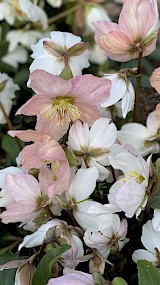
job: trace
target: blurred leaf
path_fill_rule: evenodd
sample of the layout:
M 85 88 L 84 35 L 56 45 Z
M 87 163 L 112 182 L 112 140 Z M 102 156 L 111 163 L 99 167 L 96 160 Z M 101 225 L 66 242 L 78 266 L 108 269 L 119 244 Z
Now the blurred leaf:
M 112 280 L 112 285 L 127 285 L 127 283 L 124 279 L 120 277 L 117 277 Z
M 14 82 L 20 85 L 22 85 L 28 81 L 29 75 L 29 71 L 26 67 L 25 69 L 22 69 L 16 72 L 14 79 Z
M 139 260 L 137 263 L 138 271 L 138 275 L 139 285 L 159 285 L 160 283 L 160 270 L 154 266 L 153 265 L 152 263 L 145 260 Z
M 0 265 L 4 264 L 10 261 L 22 259 L 24 259 L 24 257 L 20 257 L 18 252 L 18 254 L 6 253 L 8 254 L 4 254 L 3 256 L 0 256 Z
M 156 195 L 151 197 L 151 207 L 154 209 L 158 208 L 159 210 L 160 208 L 160 193 L 156 194 Z
M 0 271 L 0 285 L 13 285 L 15 280 L 15 274 L 17 269 L 8 269 L 10 270 L 6 270 Z
M 2 139 L 1 144 L 2 149 L 6 152 L 7 156 L 8 163 L 12 164 L 16 162 L 16 159 L 20 151 L 20 150 L 16 143 L 16 140 L 11 137 L 7 134 L 5 135 L 4 135 Z M 23 145 L 25 144 L 20 143 Z
M 155 195 L 151 197 L 151 207 L 154 209 L 158 208 L 159 210 L 160 208 L 160 158 L 158 158 L 155 163 L 156 170 L 157 176 L 157 183 L 155 191 Z
M 48 280 L 55 276 L 51 273 L 50 266 L 50 262 L 52 263 L 52 267 L 58 260 L 61 255 L 71 247 L 69 245 L 65 245 L 62 247 L 52 248 L 43 256 L 38 265 L 35 273 L 33 278 L 32 285 L 46 285 Z

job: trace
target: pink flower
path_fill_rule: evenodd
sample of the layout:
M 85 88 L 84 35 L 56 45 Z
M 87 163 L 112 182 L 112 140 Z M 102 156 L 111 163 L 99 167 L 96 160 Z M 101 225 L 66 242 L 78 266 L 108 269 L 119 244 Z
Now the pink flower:
M 150 77 L 150 82 L 152 87 L 155 88 L 155 89 L 160 95 L 160 67 L 155 69 Z
M 95 40 L 99 45 L 107 54 L 111 59 L 122 62 L 128 61 L 139 56 L 141 52 L 143 57 L 148 55 L 154 51 L 156 47 L 157 34 L 159 25 L 158 19 L 158 15 L 157 0 L 126 0 L 123 5 L 122 10 L 120 14 L 118 24 L 110 22 L 104 21 L 100 21 L 94 24 L 96 29 Z
M 60 78 L 60 77 L 53 75 L 41 70 L 35 70 L 30 77 L 30 86 L 37 94 L 34 96 L 17 111 L 18 115 L 22 114 L 31 116 L 36 114 L 37 118 L 36 130 L 39 132 L 51 134 L 58 140 L 67 132 L 70 122 L 74 122 L 78 119 L 88 123 L 90 125 L 97 119 L 100 117 L 98 110 L 96 106 L 100 104 L 106 100 L 109 96 L 110 87 L 111 85 L 110 81 L 103 78 L 98 78 L 92 75 L 87 75 L 77 76 L 67 81 Z
M 56 278 L 51 278 L 47 284 L 48 285 L 93 285 L 94 283 L 94 282 L 93 278 L 91 274 L 84 273 L 80 271 L 76 271 L 76 270 L 74 271 L 66 274 L 60 277 Z
M 26 142 L 33 141 L 34 143 L 30 145 L 25 146 L 19 155 L 18 160 L 19 166 L 23 166 L 25 168 L 30 169 L 35 168 L 39 169 L 43 167 L 47 167 L 48 174 L 51 178 L 50 184 L 48 187 L 48 195 L 52 198 L 55 194 L 59 195 L 67 189 L 69 183 L 70 173 L 69 165 L 64 151 L 60 144 L 57 141 L 50 139 L 50 135 L 39 133 L 33 130 L 19 131 L 12 131 L 14 130 L 8 132 L 11 136 L 15 137 L 16 136 Z
M 48 173 L 47 169 L 41 169 L 38 179 L 39 179 L 39 183 L 34 176 L 27 174 L 7 174 L 5 184 L 4 186 L 6 190 L 8 195 L 10 195 L 12 199 L 11 203 L 6 206 L 6 210 L 1 213 L 0 217 L 3 223 L 7 224 L 10 223 L 21 222 L 21 226 L 28 224 L 36 222 L 35 219 L 41 215 L 41 222 L 43 223 L 45 218 L 45 221 L 50 219 L 50 216 L 48 216 L 48 212 L 45 207 L 49 205 L 50 208 L 53 214 L 60 215 L 60 207 L 58 202 L 56 198 L 52 199 L 48 197 L 48 187 L 51 181 L 52 181 L 52 177 Z

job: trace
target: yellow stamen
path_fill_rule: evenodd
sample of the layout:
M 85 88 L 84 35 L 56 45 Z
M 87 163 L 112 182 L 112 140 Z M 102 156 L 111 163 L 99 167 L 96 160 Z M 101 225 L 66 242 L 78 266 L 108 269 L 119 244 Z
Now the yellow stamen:
M 80 118 L 81 114 L 76 105 L 74 105 L 74 98 L 70 97 L 57 97 L 52 100 L 52 107 L 45 113 L 45 117 L 48 119 L 50 119 L 54 118 L 57 122 L 57 124 L 61 126 L 65 124 L 66 122 L 68 123 L 73 122 Z
M 130 177 L 133 178 L 135 178 L 136 182 L 140 184 L 145 180 L 144 176 L 140 175 L 139 175 L 137 171 L 132 171 L 127 175 L 130 176 L 125 178 L 127 179 L 125 179 L 127 183 L 128 180 L 129 182 L 129 177 Z

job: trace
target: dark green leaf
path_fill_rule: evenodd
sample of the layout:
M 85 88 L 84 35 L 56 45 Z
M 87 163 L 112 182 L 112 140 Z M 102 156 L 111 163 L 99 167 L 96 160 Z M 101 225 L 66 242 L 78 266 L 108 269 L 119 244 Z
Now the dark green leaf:
M 20 151 L 20 150 L 17 144 L 16 143 L 16 139 L 14 139 L 8 135 L 7 134 L 3 136 L 1 144 L 2 149 L 7 153 L 8 157 L 8 163 L 12 163 L 12 164 L 16 162 L 16 159 Z M 21 145 L 24 145 L 22 142 Z
M 0 285 L 14 285 L 15 274 L 17 269 L 8 269 L 10 270 L 6 270 L 0 271 Z
M 137 263 L 138 271 L 138 275 L 139 285 L 160 285 L 160 270 L 154 266 L 153 265 L 152 263 L 145 260 L 139 260 Z
M 51 278 L 55 277 L 54 276 L 51 272 L 50 267 L 50 262 L 52 263 L 52 267 L 56 263 L 61 255 L 71 247 L 69 245 L 65 245 L 62 247 L 52 248 L 44 255 L 39 263 L 36 271 L 33 278 L 32 285 L 46 285 L 48 280 Z

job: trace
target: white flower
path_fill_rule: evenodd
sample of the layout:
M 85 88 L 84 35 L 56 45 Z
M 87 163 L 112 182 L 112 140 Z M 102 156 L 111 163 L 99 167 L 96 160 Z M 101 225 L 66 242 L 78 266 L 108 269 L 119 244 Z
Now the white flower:
M 84 251 L 82 242 L 81 240 L 74 231 L 74 230 L 69 231 L 66 222 L 60 220 L 54 219 L 41 226 L 40 226 L 38 230 L 32 234 L 25 236 L 24 240 L 23 241 L 19 246 L 18 250 L 20 251 L 22 247 L 30 248 L 33 247 L 41 245 L 45 242 L 47 242 L 47 233 L 50 228 L 51 232 L 48 236 L 51 236 L 58 241 L 59 239 L 61 240 L 62 238 L 66 240 L 66 243 L 71 245 L 71 248 L 64 253 L 63 256 L 63 260 L 62 262 L 64 267 L 75 268 L 78 263 L 78 258 L 84 255 Z
M 146 249 L 139 249 L 135 251 L 134 252 L 132 256 L 133 261 L 136 262 L 143 259 L 147 260 L 151 262 L 156 266 L 159 266 L 160 264 L 160 257 L 159 259 L 160 253 L 160 232 L 155 230 L 153 227 L 152 222 L 150 219 L 146 224 L 143 225 L 141 240 L 141 241 L 143 245 Z
M 9 115 L 12 107 L 12 99 L 15 98 L 15 91 L 18 90 L 19 90 L 19 87 L 16 83 L 15 85 L 13 81 L 7 74 L 1 73 L 0 74 L 0 102 L 5 111 L 7 115 Z M 4 124 L 6 123 L 6 119 L 2 110 L 2 108 L 0 108 L 0 124 Z
M 113 214 L 113 208 L 106 209 L 100 212 L 95 210 L 95 208 L 104 207 L 100 203 L 89 200 L 89 196 L 93 193 L 96 185 L 96 181 L 98 177 L 98 171 L 96 167 L 93 167 L 85 169 L 79 169 L 75 175 L 70 185 L 69 189 L 65 192 L 68 205 L 68 208 L 73 211 L 74 217 L 78 223 L 83 229 L 87 229 L 93 231 L 98 231 L 107 227 L 111 225 L 112 221 Z M 92 213 L 95 212 L 96 214 Z M 91 213 L 90 211 L 91 208 Z
M 119 140 L 122 145 L 128 144 L 132 144 L 142 156 L 146 156 L 147 154 L 154 153 L 159 153 L 160 149 L 159 139 L 160 137 L 159 131 L 160 125 L 160 121 L 156 116 L 156 111 L 153 111 L 148 115 L 146 123 L 146 127 L 143 125 L 139 123 L 130 123 L 123 125 L 120 131 L 118 131 L 117 139 Z
M 152 224 L 154 229 L 155 230 L 160 232 L 160 209 L 155 209 L 154 212 L 154 216 L 152 220 Z
M 31 2 L 30 0 L 13 0 L 15 1 L 9 0 L 8 2 L 0 3 L 0 20 L 5 20 L 11 25 L 13 25 L 16 18 L 17 18 L 21 21 L 29 22 L 27 21 L 36 22 L 40 22 L 41 25 L 44 30 L 46 30 L 48 26 L 48 21 L 46 13 L 39 7 Z
M 8 52 L 7 54 L 3 56 L 1 60 L 5 63 L 15 68 L 18 68 L 19 63 L 26 63 L 28 59 L 28 53 L 26 49 L 21 46 L 18 46 L 16 49 L 11 52 Z
M 148 184 L 149 174 L 149 167 L 146 161 L 140 156 L 136 156 L 124 149 L 125 150 L 118 154 L 109 155 L 109 159 L 110 163 L 114 169 L 120 169 L 124 174 L 124 176 L 114 183 L 109 190 L 108 199 L 110 203 L 118 205 L 120 210 L 125 212 L 126 217 L 132 218 L 135 213 L 137 218 L 140 213 L 142 208 L 144 208 L 147 202 L 146 188 Z M 117 150 L 122 148 L 117 145 Z
M 30 30 L 21 29 L 17 30 L 12 30 L 8 32 L 6 38 L 9 43 L 9 49 L 8 47 L 9 52 L 13 52 L 18 46 L 20 44 L 24 47 L 30 49 L 31 49 L 31 45 L 35 43 L 38 39 L 42 37 L 42 33 L 38 31 L 34 30 Z
M 91 62 L 96 64 L 101 65 L 107 61 L 107 57 L 105 52 L 101 49 L 100 48 L 98 44 L 96 43 L 95 42 L 93 47 L 92 45 L 89 49 L 89 61 L 91 61 Z
M 5 207 L 13 201 L 12 197 L 8 194 L 8 192 L 4 187 L 5 179 L 7 174 L 9 173 L 12 174 L 23 173 L 25 172 L 21 169 L 17 167 L 13 167 L 11 166 L 6 168 L 5 168 L 1 170 L 0 171 L 0 189 L 1 187 L 0 196 L 0 207 Z
M 98 179 L 102 181 L 109 176 L 109 171 L 103 166 L 109 165 L 108 156 L 110 151 L 109 149 L 116 139 L 117 130 L 115 124 L 110 122 L 112 121 L 108 118 L 101 118 L 97 120 L 93 123 L 89 131 L 88 124 L 84 123 L 83 124 L 79 121 L 76 121 L 71 127 L 69 133 L 68 140 L 68 144 L 69 148 L 73 151 L 84 167 L 86 166 L 89 167 L 96 166 L 99 172 L 99 176 Z
M 101 5 L 96 4 L 92 5 L 87 5 L 86 7 L 85 20 L 85 24 L 84 35 L 88 35 L 95 32 L 95 28 L 92 23 L 94 22 L 101 21 L 111 21 L 111 20 L 108 15 L 106 9 L 101 6 Z
M 102 108 L 105 108 L 113 105 L 119 101 L 120 99 L 121 101 L 122 114 L 123 118 L 125 118 L 128 112 L 132 110 L 134 106 L 135 94 L 133 86 L 131 82 L 125 77 L 121 74 L 106 74 L 104 77 L 112 81 L 112 84 L 110 92 L 110 97 L 102 104 L 101 105 Z
M 81 38 L 74 35 L 70 33 L 62 32 L 51 32 L 51 38 L 45 38 L 41 39 L 38 43 L 32 46 L 33 53 L 32 54 L 33 61 L 30 67 L 30 72 L 36 69 L 41 69 L 53 74 L 58 75 L 62 72 L 65 66 L 69 66 L 74 76 L 81 74 L 83 68 L 89 67 L 88 56 L 88 50 L 80 51 L 74 50 L 74 47 L 77 47 L 77 45 L 83 45 Z M 71 55 L 70 52 L 71 48 L 72 50 Z
M 128 223 L 127 225 L 127 220 L 125 219 L 121 221 L 120 220 L 119 216 L 116 214 L 114 214 L 113 217 L 112 225 L 104 230 L 100 232 L 92 232 L 88 230 L 86 230 L 84 236 L 84 240 L 85 244 L 91 248 L 93 248 L 97 249 L 102 256 L 106 259 L 107 259 L 110 253 L 111 249 L 116 251 L 120 251 L 129 240 L 129 239 L 126 238 Z
M 42 245 L 46 237 L 47 232 L 50 228 L 58 226 L 60 227 L 62 222 L 60 220 L 56 219 L 55 219 L 47 222 L 47 223 L 40 226 L 37 231 L 36 230 L 33 234 L 27 235 L 25 236 L 21 244 L 19 245 L 18 250 L 19 251 L 23 248 L 21 247 L 31 248 L 37 246 Z
M 48 4 L 52 6 L 53 7 L 57 8 L 61 7 L 62 3 L 62 0 L 47 0 Z

